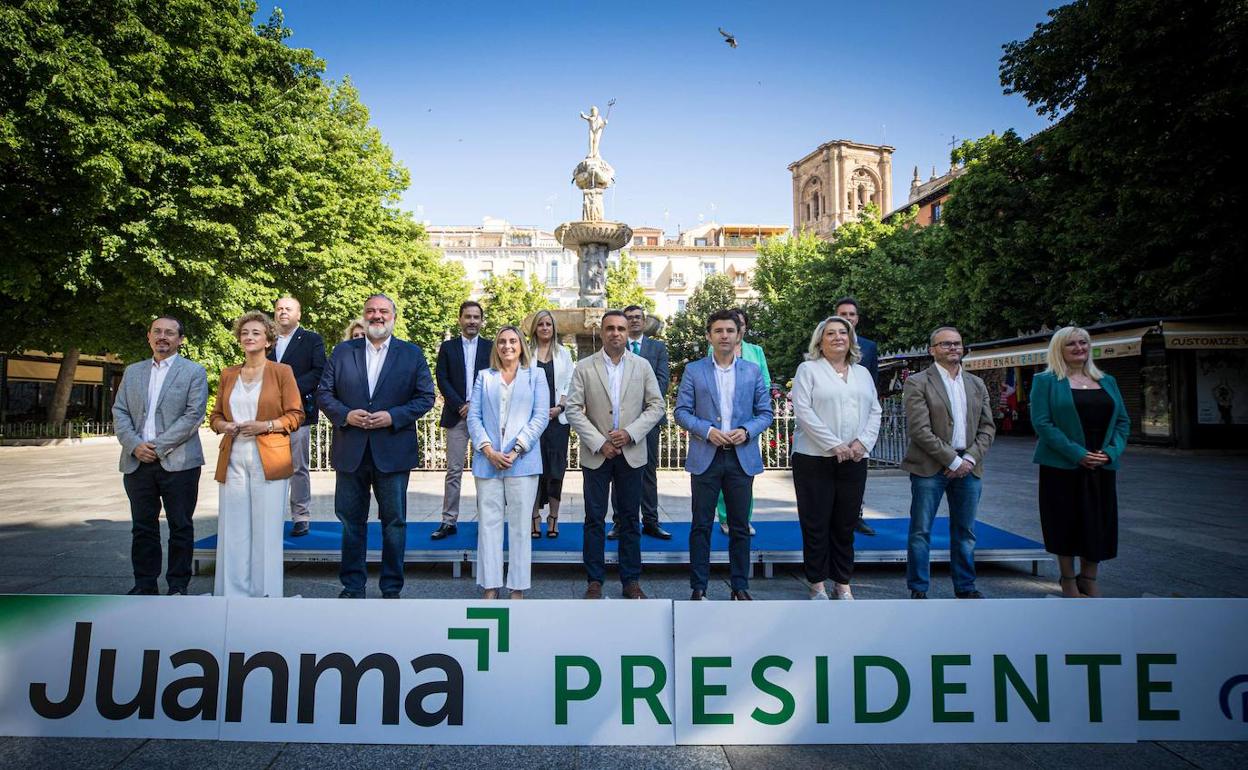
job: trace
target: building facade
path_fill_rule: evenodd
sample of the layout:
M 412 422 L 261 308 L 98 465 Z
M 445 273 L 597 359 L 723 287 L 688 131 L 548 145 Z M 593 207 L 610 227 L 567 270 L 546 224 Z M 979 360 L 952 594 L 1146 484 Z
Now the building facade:
M 863 208 L 872 203 L 882 212 L 892 211 L 891 165 L 894 148 L 886 145 L 873 145 L 844 140 L 835 140 L 823 144 L 801 159 L 787 166 L 792 175 L 793 217 L 793 231 L 810 231 L 825 239 L 830 238 L 833 231 L 842 224 L 856 219 Z
M 933 166 L 930 178 L 925 182 L 920 180 L 919 171 L 916 165 L 911 183 L 907 202 L 883 217 L 887 221 L 912 207 L 917 207 L 916 224 L 923 227 L 940 222 L 943 218 L 944 206 L 950 196 L 953 181 L 966 172 L 966 166 L 952 166 L 944 175 L 938 176 Z

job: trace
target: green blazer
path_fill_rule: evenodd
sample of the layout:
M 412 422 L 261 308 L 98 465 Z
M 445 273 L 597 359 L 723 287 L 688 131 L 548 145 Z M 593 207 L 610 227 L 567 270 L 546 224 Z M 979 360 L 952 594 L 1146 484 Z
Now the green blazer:
M 1062 469 L 1074 469 L 1090 449 L 1085 447 L 1085 438 L 1068 381 L 1058 379 L 1051 373 L 1045 372 L 1035 376 L 1031 390 L 1031 422 L 1039 439 L 1033 457 L 1034 463 Z M 1118 470 L 1120 457 L 1125 449 L 1130 429 L 1130 422 L 1121 394 L 1114 378 L 1106 373 L 1099 382 L 1102 388 L 1114 401 L 1114 410 L 1104 444 L 1097 449 L 1107 454 L 1111 461 L 1103 467 L 1113 470 Z

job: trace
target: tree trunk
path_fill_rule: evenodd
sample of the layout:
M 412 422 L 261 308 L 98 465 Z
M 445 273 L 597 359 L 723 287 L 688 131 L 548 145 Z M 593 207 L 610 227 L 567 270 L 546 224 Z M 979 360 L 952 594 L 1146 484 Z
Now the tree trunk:
M 74 346 L 65 351 L 59 369 L 52 400 L 49 406 L 47 423 L 52 424 L 59 424 L 65 421 L 68 406 L 80 353 L 79 349 Z

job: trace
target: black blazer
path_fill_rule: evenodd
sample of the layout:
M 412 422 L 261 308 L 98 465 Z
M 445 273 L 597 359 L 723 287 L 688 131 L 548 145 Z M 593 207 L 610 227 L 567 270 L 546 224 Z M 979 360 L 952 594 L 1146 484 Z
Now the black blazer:
M 435 368 L 437 385 L 443 399 L 443 403 L 440 425 L 445 428 L 455 427 L 461 420 L 458 410 L 471 398 L 471 390 L 465 379 L 465 367 L 462 336 L 457 333 L 454 337 L 441 343 L 439 349 Z M 478 336 L 475 366 L 476 373 L 488 368 L 493 342 Z
M 294 373 L 306 417 L 304 425 L 315 425 L 319 417 L 315 399 L 315 394 L 326 364 L 326 357 L 323 339 L 319 334 L 300 326 L 296 330 L 284 353 L 281 363 L 290 366 Z M 268 359 L 276 361 L 276 344 L 268 352 Z

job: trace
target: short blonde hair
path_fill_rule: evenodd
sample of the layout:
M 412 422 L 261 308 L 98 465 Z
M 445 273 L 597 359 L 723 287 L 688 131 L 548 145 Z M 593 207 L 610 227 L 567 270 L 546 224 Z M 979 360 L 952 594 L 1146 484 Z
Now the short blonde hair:
M 243 314 L 236 319 L 233 324 L 233 335 L 237 341 L 245 324 L 252 322 L 259 322 L 264 328 L 267 343 L 266 347 L 272 346 L 275 342 L 277 337 L 277 328 L 275 323 L 268 315 L 261 311 L 253 310 Z
M 499 329 L 494 338 L 494 344 L 491 350 L 489 362 L 491 368 L 502 371 L 502 362 L 498 350 L 498 340 L 504 332 L 514 332 L 519 339 L 519 364 L 521 368 L 528 368 L 531 363 L 525 336 L 516 325 L 505 325 Z
M 367 336 L 367 326 L 365 322 L 362 318 L 356 318 L 351 321 L 344 330 L 342 337 L 342 341 L 348 341 L 352 339 L 354 330 L 358 328 L 364 331 Z
M 552 330 L 552 345 L 559 345 L 558 337 L 557 322 L 550 310 L 544 309 L 534 314 L 530 321 L 528 335 L 531 347 L 535 351 L 538 344 L 537 327 L 540 320 L 545 317 L 550 319 Z
M 1083 367 L 1083 372 L 1094 380 L 1100 381 L 1105 374 L 1096 365 L 1092 359 L 1090 335 L 1085 329 L 1073 326 L 1067 326 L 1056 331 L 1050 341 L 1047 352 L 1047 366 L 1045 372 L 1054 374 L 1058 380 L 1067 379 L 1071 372 L 1065 361 L 1063 354 L 1064 345 L 1073 337 L 1080 336 L 1089 343 L 1089 356 Z
M 834 322 L 839 322 L 849 331 L 850 343 L 847 357 L 850 364 L 856 364 L 862 360 L 862 353 L 857 341 L 856 333 L 853 325 L 845 318 L 835 315 L 826 318 L 817 325 L 810 339 L 805 359 L 809 361 L 819 360 L 823 355 L 821 347 L 822 339 L 828 324 Z

